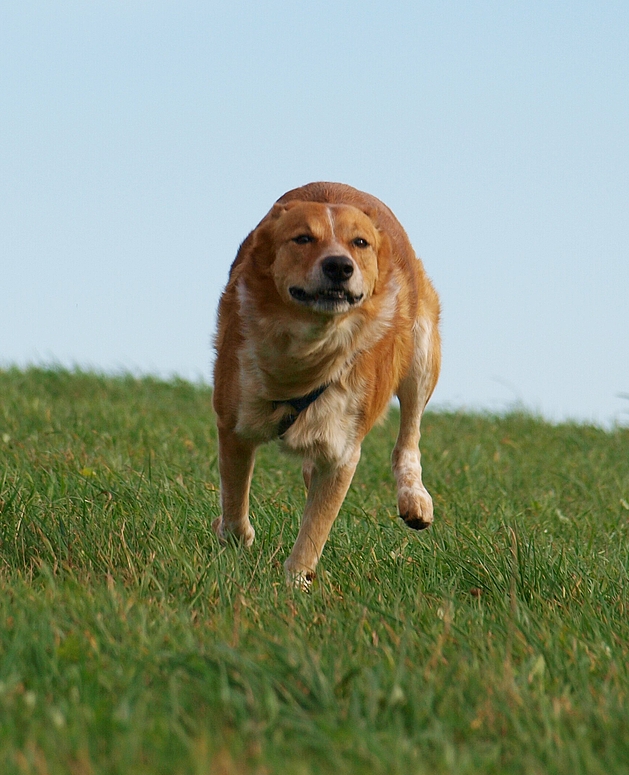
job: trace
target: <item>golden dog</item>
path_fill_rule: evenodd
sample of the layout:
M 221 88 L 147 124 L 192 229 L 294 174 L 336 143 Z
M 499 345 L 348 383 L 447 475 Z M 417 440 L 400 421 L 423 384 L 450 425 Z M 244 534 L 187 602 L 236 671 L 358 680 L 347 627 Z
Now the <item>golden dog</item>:
M 302 456 L 307 500 L 297 540 L 284 566 L 290 582 L 308 588 L 328 535 L 348 490 L 359 459 L 362 440 L 396 395 L 400 403 L 400 429 L 391 460 L 397 484 L 399 514 L 409 527 L 420 530 L 433 523 L 432 499 L 422 483 L 419 446 L 421 415 L 437 381 L 440 367 L 439 300 L 400 223 L 382 201 L 346 185 L 320 182 L 295 189 L 283 195 L 241 245 L 219 305 L 214 380 L 214 405 L 218 423 L 222 516 L 212 524 L 219 537 L 233 536 L 249 547 L 256 536 L 249 518 L 249 492 L 257 445 L 279 437 L 285 448 Z

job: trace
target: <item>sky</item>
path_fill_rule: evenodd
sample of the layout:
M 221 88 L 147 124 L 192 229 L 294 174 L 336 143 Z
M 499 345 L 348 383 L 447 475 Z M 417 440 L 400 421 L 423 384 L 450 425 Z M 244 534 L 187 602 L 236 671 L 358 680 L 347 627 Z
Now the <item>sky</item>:
M 629 4 L 626 0 L 494 2 L 235 0 L 230 1 L 86 0 L 79 2 L 21 0 L 0 5 L 0 366 L 48 364 L 210 381 L 216 305 L 239 244 L 283 192 L 314 180 L 343 181 L 385 201 L 401 220 L 442 299 L 443 368 L 432 406 L 504 412 L 518 406 L 554 420 L 629 425 Z

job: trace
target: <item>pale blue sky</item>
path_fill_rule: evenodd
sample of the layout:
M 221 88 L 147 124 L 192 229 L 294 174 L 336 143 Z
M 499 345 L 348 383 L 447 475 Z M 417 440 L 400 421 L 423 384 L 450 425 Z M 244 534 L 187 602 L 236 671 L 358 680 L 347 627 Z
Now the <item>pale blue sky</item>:
M 444 367 L 434 404 L 503 410 L 517 401 L 547 417 L 629 423 L 629 360 L 629 2 L 366 2 L 232 1 L 228 3 L 101 0 L 21 2 L 0 4 L 0 363 L 53 363 L 209 379 L 216 303 L 240 241 L 285 190 L 312 180 L 340 180 L 377 195 L 397 213 L 440 293 L 443 305 Z

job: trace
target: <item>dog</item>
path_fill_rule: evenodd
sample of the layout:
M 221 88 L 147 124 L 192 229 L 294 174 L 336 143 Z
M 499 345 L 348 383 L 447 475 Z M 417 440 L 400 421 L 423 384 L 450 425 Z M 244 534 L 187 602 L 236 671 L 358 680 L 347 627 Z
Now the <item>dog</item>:
M 400 407 L 400 427 L 392 458 L 399 514 L 408 527 L 421 531 L 433 522 L 433 502 L 422 482 L 419 445 L 421 416 L 438 380 L 441 358 L 438 296 L 400 223 L 389 208 L 375 197 L 344 184 L 317 182 L 290 191 L 282 196 L 240 246 L 219 304 L 213 401 L 218 427 L 222 514 L 212 525 L 221 540 L 233 537 L 249 547 L 256 536 L 249 517 L 249 496 L 256 446 L 278 438 L 285 449 L 301 456 L 307 493 L 306 505 L 296 542 L 284 566 L 289 583 L 308 590 L 333 523 L 344 500 L 359 460 L 362 440 L 397 394 Z

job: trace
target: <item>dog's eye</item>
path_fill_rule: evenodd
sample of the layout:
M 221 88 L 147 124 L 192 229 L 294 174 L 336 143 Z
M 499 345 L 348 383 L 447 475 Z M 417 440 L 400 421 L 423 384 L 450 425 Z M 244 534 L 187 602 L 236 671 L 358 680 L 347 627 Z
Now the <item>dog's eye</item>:
M 302 234 L 292 238 L 292 241 L 299 245 L 304 245 L 314 241 L 314 237 L 308 234 Z
M 369 247 L 369 243 L 363 238 L 357 237 L 359 238 L 355 238 L 352 242 L 353 245 L 359 248 L 365 248 Z

